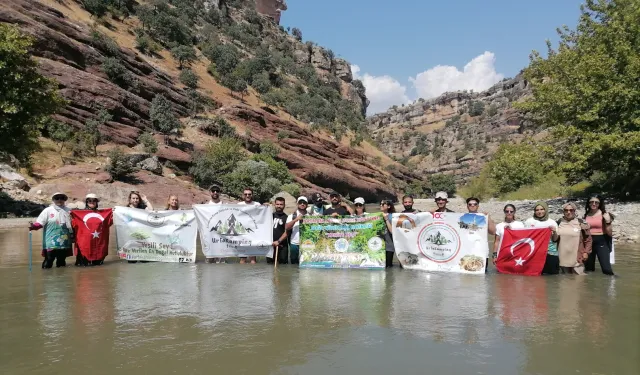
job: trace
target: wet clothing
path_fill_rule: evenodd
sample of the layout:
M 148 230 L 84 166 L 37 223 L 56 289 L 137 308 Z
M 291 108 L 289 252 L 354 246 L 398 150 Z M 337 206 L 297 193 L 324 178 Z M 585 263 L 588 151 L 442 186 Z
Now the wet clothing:
M 73 255 L 72 247 L 73 239 L 73 232 L 69 210 L 66 206 L 60 207 L 53 204 L 44 209 L 38 217 L 33 225 L 34 229 L 43 229 L 43 247 L 41 255 L 45 258 L 41 268 L 51 268 L 55 259 L 57 268 L 66 266 L 66 262 L 65 257 Z
M 386 267 L 392 267 L 393 263 L 393 259 L 395 252 L 395 248 L 394 246 L 392 232 L 388 230 L 387 225 L 385 220 L 384 232 L 383 235 L 385 242 Z M 387 214 L 387 219 L 391 222 L 392 218 L 392 214 Z
M 55 260 L 56 263 L 56 267 L 66 267 L 66 256 L 70 256 L 68 250 L 48 250 L 44 255 L 45 259 L 43 260 L 42 267 L 44 269 L 52 268 Z
M 290 256 L 291 262 L 291 264 L 299 264 L 299 245 L 295 245 L 291 244 L 289 247 Z
M 324 216 L 330 216 L 334 214 L 332 213 L 336 213 L 340 216 L 349 216 L 350 214 L 348 210 L 344 207 L 339 205 L 336 208 L 330 207 L 324 210 Z
M 288 215 L 283 212 L 273 212 L 273 240 L 274 242 L 279 240 L 285 232 L 285 224 L 287 220 Z M 278 264 L 288 264 L 288 239 L 283 240 L 278 247 Z M 275 249 L 272 249 L 267 256 L 267 263 L 274 263 Z
M 597 256 L 602 272 L 607 275 L 614 275 L 612 268 L 610 257 L 610 254 L 612 250 L 611 243 L 611 237 L 604 235 L 592 235 L 592 252 L 590 253 L 588 258 L 585 262 L 585 271 L 595 271 L 595 262 Z
M 581 219 L 575 218 L 569 221 L 563 218 L 558 221 L 558 234 L 559 238 L 558 245 L 558 250 L 560 261 L 560 266 L 563 271 L 581 273 L 584 266 L 584 254 L 589 254 L 592 250 L 592 239 L 589 230 L 589 225 Z

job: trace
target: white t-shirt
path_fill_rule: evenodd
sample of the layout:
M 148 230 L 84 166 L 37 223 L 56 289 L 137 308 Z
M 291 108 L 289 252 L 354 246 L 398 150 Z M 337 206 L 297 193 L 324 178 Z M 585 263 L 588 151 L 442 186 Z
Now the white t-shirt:
M 299 222 L 296 222 L 291 230 L 290 243 L 290 244 L 295 245 L 299 245 L 300 240 L 299 237 Z M 291 215 L 288 215 L 286 223 L 289 223 L 294 220 L 293 215 L 294 214 L 289 214 Z M 297 212 L 297 216 L 299 216 L 301 212 Z
M 217 203 L 212 201 L 211 199 L 208 203 L 208 204 L 215 205 L 221 205 L 224 203 L 221 200 Z
M 261 204 L 257 202 L 254 201 L 249 204 L 255 206 L 260 206 Z M 243 201 L 242 201 L 236 204 L 240 205 L 247 205 L 247 203 Z
M 514 221 L 510 223 L 502 222 L 496 225 L 496 235 L 501 237 L 503 236 L 505 227 L 508 225 L 513 229 L 524 229 L 525 227 L 524 223 L 520 221 Z

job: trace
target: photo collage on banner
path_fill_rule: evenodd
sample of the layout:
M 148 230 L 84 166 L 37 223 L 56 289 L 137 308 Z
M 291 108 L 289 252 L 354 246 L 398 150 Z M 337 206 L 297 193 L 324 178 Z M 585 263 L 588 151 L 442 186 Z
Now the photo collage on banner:
M 193 211 L 189 210 L 156 211 L 150 212 L 144 210 L 124 207 L 115 207 L 113 212 L 116 229 L 116 235 L 118 254 L 119 258 L 132 261 L 149 261 L 194 263 L 196 258 L 196 236 L 197 228 Z
M 273 239 L 273 218 L 271 206 L 257 206 L 230 204 L 226 205 L 197 205 L 193 206 L 199 230 L 203 253 L 207 258 L 222 257 L 265 256 L 272 247 Z
M 486 261 L 489 253 L 487 238 L 487 218 L 484 214 L 437 212 L 433 214 L 427 212 L 414 214 L 408 213 L 393 214 L 392 222 L 393 228 L 393 236 L 397 257 L 404 268 L 409 269 L 476 274 L 481 274 L 485 273 Z
M 383 236 L 385 223 L 382 214 L 378 213 L 359 217 L 346 217 L 338 218 L 321 216 L 305 218 L 300 225 L 300 268 L 352 268 L 385 269 L 385 244 Z

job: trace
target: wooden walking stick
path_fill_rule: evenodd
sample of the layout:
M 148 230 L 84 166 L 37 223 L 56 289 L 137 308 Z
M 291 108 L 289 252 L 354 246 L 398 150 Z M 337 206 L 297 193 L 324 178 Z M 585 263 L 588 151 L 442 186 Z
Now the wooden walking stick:
M 275 254 L 274 265 L 274 269 L 277 269 L 278 260 L 278 256 L 279 246 L 276 246 L 275 249 Z

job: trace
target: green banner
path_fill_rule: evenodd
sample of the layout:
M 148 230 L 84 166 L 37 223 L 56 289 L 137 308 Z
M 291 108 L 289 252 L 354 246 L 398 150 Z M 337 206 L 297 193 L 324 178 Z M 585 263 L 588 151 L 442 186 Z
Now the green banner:
M 348 268 L 385 269 L 385 245 L 384 236 L 385 224 L 382 212 L 358 217 L 346 217 L 314 216 L 305 217 L 300 224 L 300 268 Z

